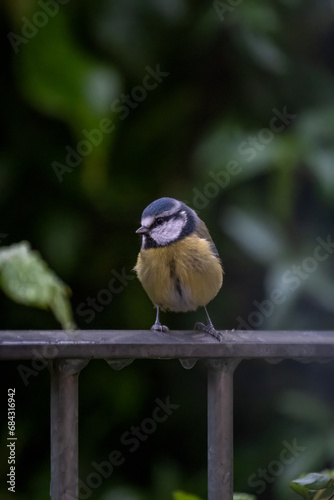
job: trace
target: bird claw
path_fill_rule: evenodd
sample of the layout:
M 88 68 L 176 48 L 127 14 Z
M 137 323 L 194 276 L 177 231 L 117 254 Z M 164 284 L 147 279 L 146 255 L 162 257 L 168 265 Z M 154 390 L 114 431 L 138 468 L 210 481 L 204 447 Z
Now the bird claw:
M 197 330 L 202 331 L 212 336 L 220 342 L 223 340 L 223 334 L 215 329 L 212 325 L 205 325 L 204 323 L 200 322 L 196 322 L 195 327 L 194 325 L 194 330 Z
M 152 325 L 151 330 L 161 332 L 165 332 L 165 333 L 169 332 L 169 328 L 166 326 L 159 323 L 154 323 L 156 324 Z

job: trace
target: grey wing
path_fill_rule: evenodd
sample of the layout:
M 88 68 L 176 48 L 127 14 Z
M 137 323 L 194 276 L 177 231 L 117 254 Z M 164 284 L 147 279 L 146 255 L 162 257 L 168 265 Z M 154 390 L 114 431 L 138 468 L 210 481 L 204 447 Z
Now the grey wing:
M 197 226 L 195 232 L 200 238 L 203 238 L 207 240 L 210 244 L 212 250 L 215 255 L 219 258 L 219 254 L 217 249 L 206 226 L 204 222 L 200 219 L 198 217 L 197 222 Z

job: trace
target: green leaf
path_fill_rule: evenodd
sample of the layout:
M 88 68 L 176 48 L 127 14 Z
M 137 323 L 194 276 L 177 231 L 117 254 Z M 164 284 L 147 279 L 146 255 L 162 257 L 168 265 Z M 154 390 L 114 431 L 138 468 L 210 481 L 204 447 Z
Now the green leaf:
M 181 491 L 177 491 L 173 493 L 173 500 L 202 500 L 198 497 Z
M 327 487 L 331 481 L 331 479 L 329 475 L 325 473 L 310 473 L 303 477 L 295 480 L 292 482 L 303 486 L 304 486 L 310 490 L 321 490 Z
M 334 469 L 327 469 L 322 471 L 322 474 L 326 474 L 330 477 L 334 484 Z
M 331 498 L 334 492 L 333 485 L 332 471 L 326 471 L 322 473 L 311 473 L 290 482 L 290 488 L 295 492 L 307 500 L 326 500 Z
M 299 484 L 294 481 L 291 481 L 289 485 L 292 490 L 296 493 L 303 497 L 303 498 L 307 500 L 311 500 L 313 497 L 309 491 L 307 487 L 299 485 Z
M 233 496 L 233 500 L 256 500 L 256 497 L 254 495 L 250 495 L 245 493 L 235 493 Z
M 332 486 L 331 488 L 327 488 L 324 490 L 319 491 L 315 494 L 314 499 L 315 500 L 333 500 L 334 498 L 334 489 Z
M 180 491 L 177 491 L 173 493 L 173 500 L 200 500 L 199 497 Z M 233 496 L 233 500 L 256 500 L 255 496 L 243 493 L 235 493 Z
M 18 303 L 39 308 L 51 310 L 64 329 L 74 329 L 75 325 L 72 318 L 72 312 L 69 300 L 70 290 L 68 286 L 59 279 L 43 260 L 38 252 L 32 251 L 28 242 L 22 242 L 8 247 L 1 247 L 0 252 L 0 287 L 8 297 Z

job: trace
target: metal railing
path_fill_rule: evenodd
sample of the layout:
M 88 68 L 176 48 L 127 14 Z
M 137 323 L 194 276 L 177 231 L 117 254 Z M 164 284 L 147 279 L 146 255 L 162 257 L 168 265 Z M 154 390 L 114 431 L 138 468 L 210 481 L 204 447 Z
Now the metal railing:
M 77 331 L 0 331 L 0 360 L 34 360 L 48 364 L 51 376 L 51 500 L 78 500 L 78 378 L 80 370 L 93 358 L 105 358 L 114 369 L 121 369 L 137 358 L 177 358 L 185 368 L 192 368 L 198 359 L 207 363 L 208 379 L 208 500 L 232 500 L 233 496 L 233 372 L 242 359 L 260 358 L 270 361 L 293 359 L 300 361 L 325 361 L 334 359 L 334 331 L 224 331 L 224 341 L 220 343 L 200 332 L 190 331 L 172 331 L 167 334 L 148 331 L 91 330 Z

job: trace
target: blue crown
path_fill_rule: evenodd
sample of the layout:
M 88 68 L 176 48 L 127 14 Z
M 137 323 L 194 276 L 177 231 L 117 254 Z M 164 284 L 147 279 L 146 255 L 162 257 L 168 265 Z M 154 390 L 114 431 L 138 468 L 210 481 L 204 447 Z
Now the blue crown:
M 176 200 L 172 198 L 167 197 L 163 197 L 154 201 L 149 205 L 144 210 L 142 215 L 143 217 L 156 215 L 172 209 L 176 202 Z

